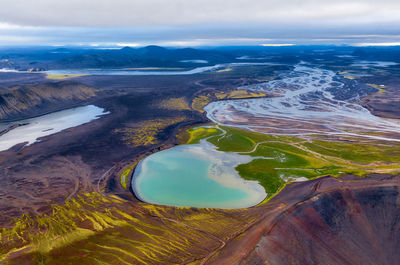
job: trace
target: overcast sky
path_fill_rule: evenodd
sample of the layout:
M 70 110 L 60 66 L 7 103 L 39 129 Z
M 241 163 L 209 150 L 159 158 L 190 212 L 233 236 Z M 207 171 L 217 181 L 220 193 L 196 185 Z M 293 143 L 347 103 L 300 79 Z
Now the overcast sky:
M 81 0 L 0 0 L 0 45 L 28 45 L 45 44 L 60 45 L 64 44 L 101 45 L 138 45 L 155 44 L 175 46 L 198 45 L 286 44 L 319 43 L 323 44 L 364 43 L 400 43 L 400 0 L 230 0 Z

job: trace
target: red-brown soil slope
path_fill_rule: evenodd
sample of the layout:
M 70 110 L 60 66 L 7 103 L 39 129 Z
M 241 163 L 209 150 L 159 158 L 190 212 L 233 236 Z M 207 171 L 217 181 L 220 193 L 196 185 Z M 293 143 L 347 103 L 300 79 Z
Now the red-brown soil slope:
M 400 199 L 399 194 L 400 176 L 391 176 L 378 175 L 363 179 L 356 179 L 348 176 L 341 179 L 323 178 L 308 182 L 297 184 L 292 184 L 270 202 L 289 202 L 289 207 L 276 217 L 267 215 L 249 230 L 232 241 L 219 253 L 210 260 L 209 264 L 344 264 L 400 264 Z

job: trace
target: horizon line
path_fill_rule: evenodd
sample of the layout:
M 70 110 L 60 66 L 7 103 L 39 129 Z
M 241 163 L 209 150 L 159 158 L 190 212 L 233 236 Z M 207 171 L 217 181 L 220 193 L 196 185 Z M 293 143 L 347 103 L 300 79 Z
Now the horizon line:
M 81 48 L 104 49 L 112 49 L 135 48 L 141 48 L 155 46 L 169 48 L 198 48 L 207 47 L 211 48 L 226 47 L 257 47 L 274 48 L 307 47 L 313 46 L 328 47 L 400 47 L 400 42 L 364 42 L 362 43 L 342 43 L 320 44 L 316 44 L 308 43 L 310 44 L 288 43 L 274 43 L 252 44 L 227 44 L 215 45 L 211 44 L 193 45 L 168 45 L 137 43 L 89 43 L 85 44 L 81 43 L 52 44 L 35 44 L 31 45 L 19 44 L 12 44 L 4 45 L 0 44 L 0 48 L 50 48 L 50 47 L 57 48 L 69 47 L 70 48 Z

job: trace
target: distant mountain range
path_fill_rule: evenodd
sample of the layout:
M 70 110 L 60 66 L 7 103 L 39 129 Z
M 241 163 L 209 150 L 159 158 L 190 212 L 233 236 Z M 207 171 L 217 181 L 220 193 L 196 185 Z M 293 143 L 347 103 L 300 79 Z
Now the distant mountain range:
M 185 48 L 167 48 L 156 46 L 149 46 L 140 48 L 125 47 L 120 49 L 84 48 L 73 47 L 69 48 L 41 47 L 0 49 L 0 68 L 35 71 L 67 69 L 102 68 L 106 69 L 117 68 L 162 67 L 185 68 L 191 68 L 230 62 L 246 62 L 250 61 L 257 62 L 280 62 L 295 63 L 301 60 L 306 60 L 319 54 L 322 58 L 335 57 L 339 54 L 365 58 L 372 60 L 383 60 L 400 61 L 400 47 L 384 47 L 376 48 L 372 47 L 324 46 L 303 46 L 281 47 L 223 47 L 203 49 Z
M 46 51 L 39 51 L 28 53 L 14 52 L 0 57 L 0 68 L 15 68 L 19 70 L 29 70 L 36 71 L 54 69 L 70 69 L 93 68 L 114 68 L 137 67 L 181 67 L 185 68 L 194 67 L 201 65 L 210 65 L 218 63 L 223 63 L 235 61 L 235 56 L 230 53 L 216 50 L 203 50 L 190 48 L 174 49 L 170 49 L 157 46 L 148 46 L 141 48 L 135 48 L 125 47 L 121 49 L 94 49 L 80 50 L 63 48 Z
M 74 68 L 108 68 L 131 67 L 186 67 L 201 64 L 212 64 L 224 62 L 230 62 L 236 58 L 227 53 L 216 51 L 199 50 L 190 48 L 178 49 L 169 49 L 157 46 L 146 46 L 148 47 L 133 49 L 135 48 L 126 47 L 119 50 L 103 50 L 81 54 L 65 58 L 55 62 L 49 63 L 47 68 L 57 69 Z

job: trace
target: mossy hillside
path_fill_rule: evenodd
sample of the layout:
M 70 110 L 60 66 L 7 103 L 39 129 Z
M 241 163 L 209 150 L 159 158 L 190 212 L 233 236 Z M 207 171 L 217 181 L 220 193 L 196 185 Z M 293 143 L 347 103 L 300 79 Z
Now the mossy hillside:
M 12 227 L 0 230 L 0 264 L 7 264 L 179 264 L 186 264 L 203 257 L 221 245 L 221 239 L 229 238 L 240 232 L 238 227 L 244 228 L 256 220 L 263 212 L 243 210 L 196 209 L 184 207 L 168 207 L 145 204 L 133 204 L 113 195 L 106 196 L 96 193 L 80 194 L 63 205 L 51 206 L 51 213 L 33 217 L 26 215 L 17 219 Z
M 0 93 L 0 119 L 5 119 L 22 112 L 35 109 L 38 109 L 42 107 L 46 104 L 52 103 L 58 105 L 64 101 L 77 101 L 87 100 L 95 97 L 98 93 L 98 89 L 93 88 L 70 81 L 62 81 L 58 82 L 53 82 L 37 84 L 17 85 L 10 88 L 10 92 L 4 93 L 5 92 Z
M 179 116 L 174 118 L 156 119 L 148 120 L 137 123 L 130 123 L 124 124 L 124 127 L 113 130 L 114 134 L 118 135 L 125 145 L 133 147 L 138 146 L 148 146 L 150 145 L 159 144 L 160 142 L 158 135 L 164 131 L 167 127 L 172 126 L 187 120 L 187 116 Z

